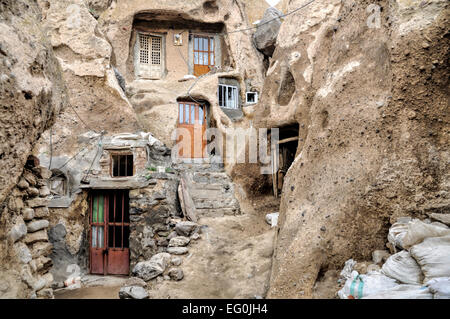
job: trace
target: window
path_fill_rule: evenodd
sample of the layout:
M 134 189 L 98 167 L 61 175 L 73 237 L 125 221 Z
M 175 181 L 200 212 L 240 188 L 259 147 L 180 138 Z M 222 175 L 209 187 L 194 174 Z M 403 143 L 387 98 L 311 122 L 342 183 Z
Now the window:
M 205 117 L 206 115 L 204 111 L 204 106 L 200 105 L 196 103 L 188 102 L 179 102 L 179 124 L 191 124 L 189 125 L 198 124 L 202 125 L 207 122 L 206 121 Z
M 133 176 L 133 155 L 131 154 L 112 154 L 112 168 L 111 172 L 113 177 L 122 177 Z
M 161 37 L 142 34 L 140 34 L 139 37 L 140 50 L 139 51 L 140 63 L 143 64 L 161 65 Z
M 218 92 L 219 106 L 225 108 L 236 109 L 239 107 L 238 98 L 238 87 L 234 86 L 219 84 Z
M 256 92 L 247 92 L 246 95 L 246 104 L 256 104 L 258 101 L 258 93 Z
M 199 76 L 208 73 L 215 64 L 214 45 L 214 38 L 205 36 L 194 36 L 194 75 Z
M 57 170 L 53 170 L 52 173 L 53 173 L 49 181 L 50 192 L 53 197 L 53 198 L 57 198 L 66 196 L 67 192 L 67 179 L 65 175 L 61 172 Z
M 163 64 L 163 40 L 162 36 L 152 35 L 148 34 L 138 33 L 138 38 L 136 44 L 136 66 L 137 75 L 144 78 L 159 78 L 162 76 Z

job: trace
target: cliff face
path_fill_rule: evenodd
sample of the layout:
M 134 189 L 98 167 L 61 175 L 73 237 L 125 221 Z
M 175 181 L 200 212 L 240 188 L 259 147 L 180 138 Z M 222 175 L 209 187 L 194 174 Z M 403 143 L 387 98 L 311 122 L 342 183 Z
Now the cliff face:
M 47 272 L 52 263 L 48 257 L 51 249 L 46 232 L 48 225 L 46 218 L 48 211 L 45 206 L 48 192 L 44 179 L 48 178 L 48 170 L 38 165 L 37 159 L 29 156 L 36 141 L 45 130 L 52 126 L 57 115 L 67 105 L 67 97 L 58 62 L 55 58 L 45 30 L 40 23 L 40 11 L 35 2 L 23 0 L 7 0 L 0 3 L 0 103 L 2 110 L 0 116 L 0 290 L 0 298 L 52 297 L 50 286 L 53 278 Z
M 423 216 L 435 212 L 448 212 L 450 203 L 448 164 L 449 154 L 448 71 L 447 66 L 449 42 L 448 4 L 444 1 L 379 1 L 375 10 L 370 1 L 317 1 L 285 19 L 277 39 L 277 45 L 267 73 L 257 119 L 260 127 L 276 127 L 299 122 L 299 144 L 295 159 L 286 176 L 283 187 L 276 252 L 274 256 L 269 297 L 301 298 L 314 296 L 313 287 L 327 270 L 340 269 L 347 258 L 369 259 L 372 250 L 384 248 L 389 223 L 402 215 Z M 291 0 L 288 11 L 300 7 L 304 2 Z M 377 25 L 378 9 L 380 19 Z
M 46 36 L 46 32 L 40 24 L 40 10 L 33 1 L 3 1 L 0 6 L 0 103 L 2 110 L 0 117 L 0 203 L 2 203 L 13 187 L 17 183 L 34 143 L 43 131 L 52 125 L 55 116 L 65 104 L 64 85 L 62 81 L 59 67 Z

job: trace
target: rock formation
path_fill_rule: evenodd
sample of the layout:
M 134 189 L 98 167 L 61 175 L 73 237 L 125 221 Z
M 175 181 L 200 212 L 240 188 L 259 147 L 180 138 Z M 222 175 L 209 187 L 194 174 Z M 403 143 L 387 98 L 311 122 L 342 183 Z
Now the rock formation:
M 281 127 L 294 123 L 299 123 L 299 142 L 295 159 L 285 178 L 283 187 L 276 249 L 268 297 L 275 298 L 281 297 L 292 298 L 312 297 L 314 284 L 321 281 L 328 270 L 340 269 L 350 256 L 368 260 L 373 250 L 383 248 L 389 224 L 401 215 L 422 216 L 449 211 L 448 156 L 448 69 L 445 62 L 448 49 L 448 4 L 444 1 L 398 1 L 380 1 L 375 7 L 370 1 L 316 1 L 303 9 L 285 18 L 278 35 L 276 47 L 267 72 L 257 118 L 261 127 Z M 288 11 L 299 7 L 304 1 L 291 1 Z

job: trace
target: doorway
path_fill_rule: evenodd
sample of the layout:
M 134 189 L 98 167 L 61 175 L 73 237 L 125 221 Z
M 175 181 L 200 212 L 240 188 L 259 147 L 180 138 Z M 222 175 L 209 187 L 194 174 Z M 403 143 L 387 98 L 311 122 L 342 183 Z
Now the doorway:
M 294 125 L 289 125 L 279 128 L 279 141 L 278 139 L 279 153 L 272 153 L 272 159 L 273 167 L 277 169 L 272 172 L 273 193 L 276 198 L 281 194 L 283 187 L 285 177 L 296 156 L 298 146 L 299 136 L 299 128 L 298 124 L 292 124 Z
M 129 275 L 129 235 L 130 231 L 129 208 L 129 194 L 128 190 L 97 190 L 92 192 L 89 197 L 89 216 L 90 230 L 89 234 L 90 252 L 90 273 L 96 274 Z
M 203 158 L 207 142 L 205 136 L 207 125 L 206 105 L 202 105 L 192 102 L 179 102 L 179 111 L 178 128 L 186 130 L 180 130 L 177 138 L 177 142 L 181 147 L 178 154 L 180 158 Z

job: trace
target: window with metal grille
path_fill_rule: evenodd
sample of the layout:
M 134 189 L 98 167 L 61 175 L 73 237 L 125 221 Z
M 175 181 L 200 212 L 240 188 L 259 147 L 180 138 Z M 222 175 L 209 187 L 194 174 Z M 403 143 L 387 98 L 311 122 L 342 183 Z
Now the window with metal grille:
M 225 108 L 237 109 L 239 107 L 238 98 L 238 88 L 235 86 L 226 85 L 222 84 L 219 84 L 218 90 L 218 94 L 219 106 Z
M 143 34 L 139 34 L 139 40 L 140 48 L 139 52 L 140 62 L 142 64 L 161 65 L 161 55 L 162 41 L 161 37 L 147 35 Z
M 112 157 L 112 167 L 111 172 L 113 177 L 122 177 L 133 176 L 133 155 L 131 154 L 113 154 Z

